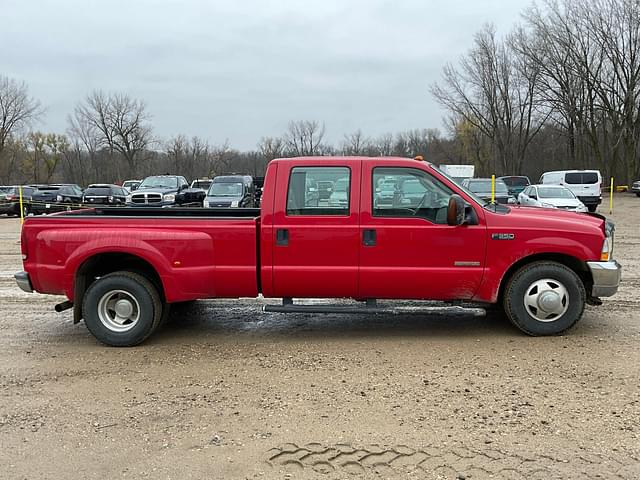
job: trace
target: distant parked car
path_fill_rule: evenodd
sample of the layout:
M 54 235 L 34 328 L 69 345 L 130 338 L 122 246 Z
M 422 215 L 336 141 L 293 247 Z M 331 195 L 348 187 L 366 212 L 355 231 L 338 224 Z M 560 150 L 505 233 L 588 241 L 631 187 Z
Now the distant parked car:
M 67 210 L 80 205 L 82 200 L 83 192 L 79 186 L 74 184 L 54 184 L 50 185 L 38 185 L 36 190 L 32 196 L 32 204 L 31 209 L 34 214 L 43 214 L 57 212 Z
M 256 187 L 252 177 L 247 175 L 230 175 L 228 176 L 219 176 L 214 178 L 204 201 L 204 207 L 209 208 L 253 208 L 258 206 Z
M 199 179 L 193 180 L 189 188 L 183 190 L 176 195 L 176 204 L 188 206 L 202 206 L 208 190 L 213 180 L 206 178 L 203 179 Z
M 128 193 L 125 188 L 111 184 L 92 184 L 84 191 L 83 202 L 88 205 L 125 205 Z
M 633 182 L 631 189 L 631 192 L 635 193 L 639 198 L 640 196 L 640 180 Z
M 127 180 L 123 182 L 122 187 L 124 188 L 130 193 L 133 191 L 137 190 L 142 181 L 140 180 Z
M 578 212 L 588 212 L 587 208 L 570 190 L 562 186 L 552 185 L 531 185 L 526 188 L 519 194 L 518 201 L 519 205 L 537 207 L 554 208 Z
M 129 206 L 138 207 L 166 207 L 175 205 L 177 194 L 189 187 L 186 179 L 182 176 L 168 175 L 147 176 L 141 183 L 136 191 L 130 194 L 127 203 Z
M 508 188 L 510 194 L 516 198 L 518 198 L 518 196 L 525 188 L 531 184 L 530 179 L 526 176 L 502 176 L 497 179 L 504 181 Z
M 464 179 L 461 185 L 482 199 L 490 202 L 492 199 L 491 187 L 492 181 L 490 178 L 479 178 L 475 179 Z M 494 192 L 495 202 L 502 204 L 515 204 L 516 200 L 509 192 L 507 185 L 503 180 L 496 179 Z
M 329 199 L 329 206 L 332 207 L 347 208 L 349 201 L 349 193 L 348 191 L 350 182 L 348 177 L 344 177 L 335 181 L 332 194 Z
M 317 181 L 318 190 L 319 194 L 319 200 L 323 201 L 329 199 L 333 190 L 333 181 Z
M 599 170 L 566 170 L 564 171 L 556 171 L 546 172 L 540 177 L 539 184 L 549 184 L 562 185 L 568 188 L 577 196 L 580 201 L 586 205 L 590 212 L 595 212 L 598 206 L 602 201 L 601 189 L 602 183 L 602 178 Z
M 0 186 L 0 214 L 20 216 L 20 197 L 19 186 Z M 22 186 L 22 194 L 23 216 L 27 216 L 31 209 L 32 195 L 35 190 L 35 187 L 26 186 Z

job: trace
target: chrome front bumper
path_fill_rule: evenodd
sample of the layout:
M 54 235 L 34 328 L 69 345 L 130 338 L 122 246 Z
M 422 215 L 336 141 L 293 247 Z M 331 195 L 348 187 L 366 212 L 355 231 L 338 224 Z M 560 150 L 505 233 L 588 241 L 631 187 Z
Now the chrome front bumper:
M 18 286 L 24 291 L 29 293 L 33 293 L 33 288 L 30 281 L 29 274 L 23 270 L 22 272 L 16 273 L 14 276 Z
M 613 260 L 612 261 L 600 262 L 586 262 L 592 274 L 593 284 L 591 296 L 596 297 L 605 297 L 614 295 L 617 292 L 621 277 L 621 266 L 617 261 Z

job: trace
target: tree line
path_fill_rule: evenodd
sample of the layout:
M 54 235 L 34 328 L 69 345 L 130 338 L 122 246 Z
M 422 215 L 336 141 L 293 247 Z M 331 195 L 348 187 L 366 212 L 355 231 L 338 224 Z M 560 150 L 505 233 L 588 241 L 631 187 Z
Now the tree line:
M 640 178 L 640 2 L 636 0 L 546 0 L 540 5 L 533 5 L 523 13 L 521 22 L 503 37 L 489 24 L 475 34 L 471 48 L 457 62 L 444 66 L 441 81 L 429 86 L 430 93 L 448 111 L 445 132 L 428 127 L 371 137 L 359 130 L 344 135 L 336 145 L 326 141 L 326 124 L 317 120 L 293 120 L 280 136 L 260 138 L 254 150 L 244 151 L 233 148 L 227 140 L 215 145 L 200 137 L 181 134 L 162 140 L 153 135 L 152 120 L 146 103 L 123 93 L 94 91 L 77 103 L 69 115 L 65 133 L 40 132 L 32 128 L 45 112 L 41 102 L 31 96 L 25 83 L 0 75 L 0 183 L 42 183 L 61 181 L 77 183 L 110 182 L 168 172 L 193 178 L 238 172 L 262 176 L 268 162 L 277 157 L 318 155 L 413 156 L 420 155 L 436 164 L 474 164 L 479 175 L 525 174 L 535 180 L 542 172 L 555 169 L 599 168 L 605 177 L 613 175 L 622 183 Z

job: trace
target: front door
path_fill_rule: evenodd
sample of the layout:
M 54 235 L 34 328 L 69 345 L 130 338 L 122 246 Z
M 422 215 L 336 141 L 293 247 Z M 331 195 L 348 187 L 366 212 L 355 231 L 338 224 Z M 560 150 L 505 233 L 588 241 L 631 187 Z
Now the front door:
M 278 167 L 276 192 L 286 191 L 288 195 L 276 195 L 273 221 L 273 296 L 306 298 L 313 297 L 352 297 L 357 296 L 359 240 L 360 161 L 341 162 L 328 160 L 322 162 L 323 166 L 297 166 L 283 162 Z M 332 191 L 329 196 L 321 194 L 318 184 L 326 185 L 330 182 Z
M 475 206 L 479 225 L 448 226 L 446 219 L 447 205 L 453 191 L 420 164 L 414 168 L 403 166 L 390 166 L 388 161 L 371 160 L 363 163 L 362 172 L 363 177 L 360 246 L 359 298 L 431 299 L 436 300 L 471 299 L 480 285 L 485 261 L 486 231 L 484 216 L 480 207 Z

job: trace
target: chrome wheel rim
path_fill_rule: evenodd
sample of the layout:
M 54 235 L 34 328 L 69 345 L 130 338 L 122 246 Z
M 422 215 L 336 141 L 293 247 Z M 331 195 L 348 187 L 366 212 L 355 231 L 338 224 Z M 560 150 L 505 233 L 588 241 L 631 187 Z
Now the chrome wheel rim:
M 552 322 L 561 318 L 566 312 L 569 306 L 569 295 L 565 286 L 557 280 L 553 279 L 542 279 L 534 282 L 526 289 L 524 300 L 524 305 L 528 314 L 537 320 L 543 322 Z
M 140 318 L 140 307 L 138 302 L 135 297 L 128 292 L 123 290 L 111 290 L 103 295 L 98 302 L 98 315 L 101 322 L 105 327 L 111 331 L 120 333 L 128 331 L 135 327 Z

